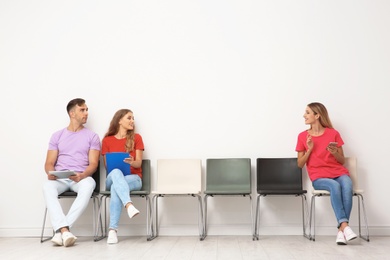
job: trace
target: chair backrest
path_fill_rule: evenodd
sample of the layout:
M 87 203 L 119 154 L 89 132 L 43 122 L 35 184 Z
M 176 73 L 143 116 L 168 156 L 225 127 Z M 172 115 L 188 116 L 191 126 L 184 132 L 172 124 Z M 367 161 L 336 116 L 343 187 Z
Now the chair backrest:
M 257 192 L 260 194 L 287 194 L 302 193 L 307 192 L 302 189 L 302 169 L 298 167 L 297 162 L 297 158 L 257 158 Z
M 223 158 L 219 159 L 206 159 L 207 166 L 206 167 L 206 185 L 205 194 L 247 194 L 251 193 L 251 160 L 248 158 Z
M 357 166 L 357 159 L 354 157 L 347 157 L 346 156 L 344 165 L 348 170 L 349 171 L 351 180 L 352 180 L 354 190 L 359 188 L 358 183 Z
M 95 193 L 99 193 L 100 191 L 100 162 L 98 162 L 98 165 L 96 171 L 93 173 L 92 178 L 95 180 L 96 184 L 94 191 Z
M 147 193 L 145 194 L 150 194 L 151 186 L 151 164 L 149 159 L 143 159 L 142 162 L 142 186 L 141 191 L 143 191 Z
M 157 189 L 156 193 L 173 194 L 193 194 L 201 192 L 201 171 L 202 163 L 200 159 L 158 159 L 157 162 Z

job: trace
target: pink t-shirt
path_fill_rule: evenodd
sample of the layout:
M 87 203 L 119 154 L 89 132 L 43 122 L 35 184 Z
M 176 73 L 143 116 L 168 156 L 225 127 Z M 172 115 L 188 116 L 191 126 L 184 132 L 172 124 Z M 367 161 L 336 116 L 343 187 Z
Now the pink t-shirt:
M 334 129 L 330 128 L 325 128 L 324 133 L 320 136 L 312 136 L 312 140 L 314 144 L 313 149 L 306 163 L 306 167 L 308 172 L 309 178 L 313 181 L 319 178 L 336 178 L 342 175 L 349 174 L 348 170 L 343 165 L 339 163 L 333 155 L 326 149 L 330 141 L 331 142 L 338 142 L 338 147 L 342 146 L 344 143 L 338 131 Z M 308 134 L 307 129 L 298 135 L 298 139 L 296 147 L 297 152 L 307 151 L 308 148 L 306 142 Z

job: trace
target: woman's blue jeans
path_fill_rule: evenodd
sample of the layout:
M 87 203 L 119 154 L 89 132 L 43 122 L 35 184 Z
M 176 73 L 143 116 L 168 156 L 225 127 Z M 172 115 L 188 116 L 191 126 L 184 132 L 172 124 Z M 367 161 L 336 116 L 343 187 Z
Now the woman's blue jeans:
M 109 228 L 117 230 L 121 213 L 123 208 L 127 203 L 132 202 L 130 196 L 130 191 L 136 190 L 140 190 L 142 187 L 142 180 L 137 174 L 133 174 L 124 176 L 122 172 L 118 169 L 114 169 L 107 175 L 106 182 L 106 189 L 111 191 L 110 208 L 110 221 Z
M 351 178 L 347 175 L 343 175 L 335 179 L 327 178 L 320 178 L 313 181 L 313 187 L 317 190 L 326 190 L 330 192 L 330 198 L 333 209 L 338 222 L 338 227 L 344 222 L 349 222 L 350 215 L 352 208 L 352 203 L 353 189 L 352 182 Z

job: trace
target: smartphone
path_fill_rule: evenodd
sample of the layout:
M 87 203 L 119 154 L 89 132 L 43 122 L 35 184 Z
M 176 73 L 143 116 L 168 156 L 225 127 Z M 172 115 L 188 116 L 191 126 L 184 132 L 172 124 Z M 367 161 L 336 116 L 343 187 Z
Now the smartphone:
M 338 142 L 330 142 L 328 146 L 337 146 Z

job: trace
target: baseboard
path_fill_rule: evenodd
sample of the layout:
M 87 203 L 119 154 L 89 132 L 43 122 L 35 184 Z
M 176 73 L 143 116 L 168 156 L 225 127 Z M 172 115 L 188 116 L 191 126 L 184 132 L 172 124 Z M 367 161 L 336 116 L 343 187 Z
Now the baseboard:
M 209 225 L 207 231 L 208 235 L 222 236 L 227 235 L 237 235 L 239 236 L 252 235 L 252 229 L 250 225 Z M 165 225 L 159 227 L 159 236 L 199 236 L 199 230 L 197 225 Z M 302 235 L 303 231 L 302 226 L 285 227 L 287 226 L 272 226 L 262 227 L 259 228 L 259 236 L 278 235 Z M 41 233 L 41 228 L 0 228 L 0 237 L 40 237 Z M 120 225 L 118 235 L 123 236 L 146 236 L 146 224 L 134 224 L 132 225 Z M 75 226 L 72 230 L 73 233 L 78 236 L 94 236 L 94 230 L 92 225 Z M 368 228 L 370 236 L 390 236 L 390 227 L 384 227 L 377 226 Z M 335 235 L 336 229 L 335 227 L 316 227 L 316 236 L 322 236 Z M 45 228 L 44 236 L 48 237 L 52 235 L 52 230 L 49 226 Z M 358 234 L 358 227 L 352 226 L 353 231 Z M 362 229 L 362 234 L 365 234 L 365 229 Z

